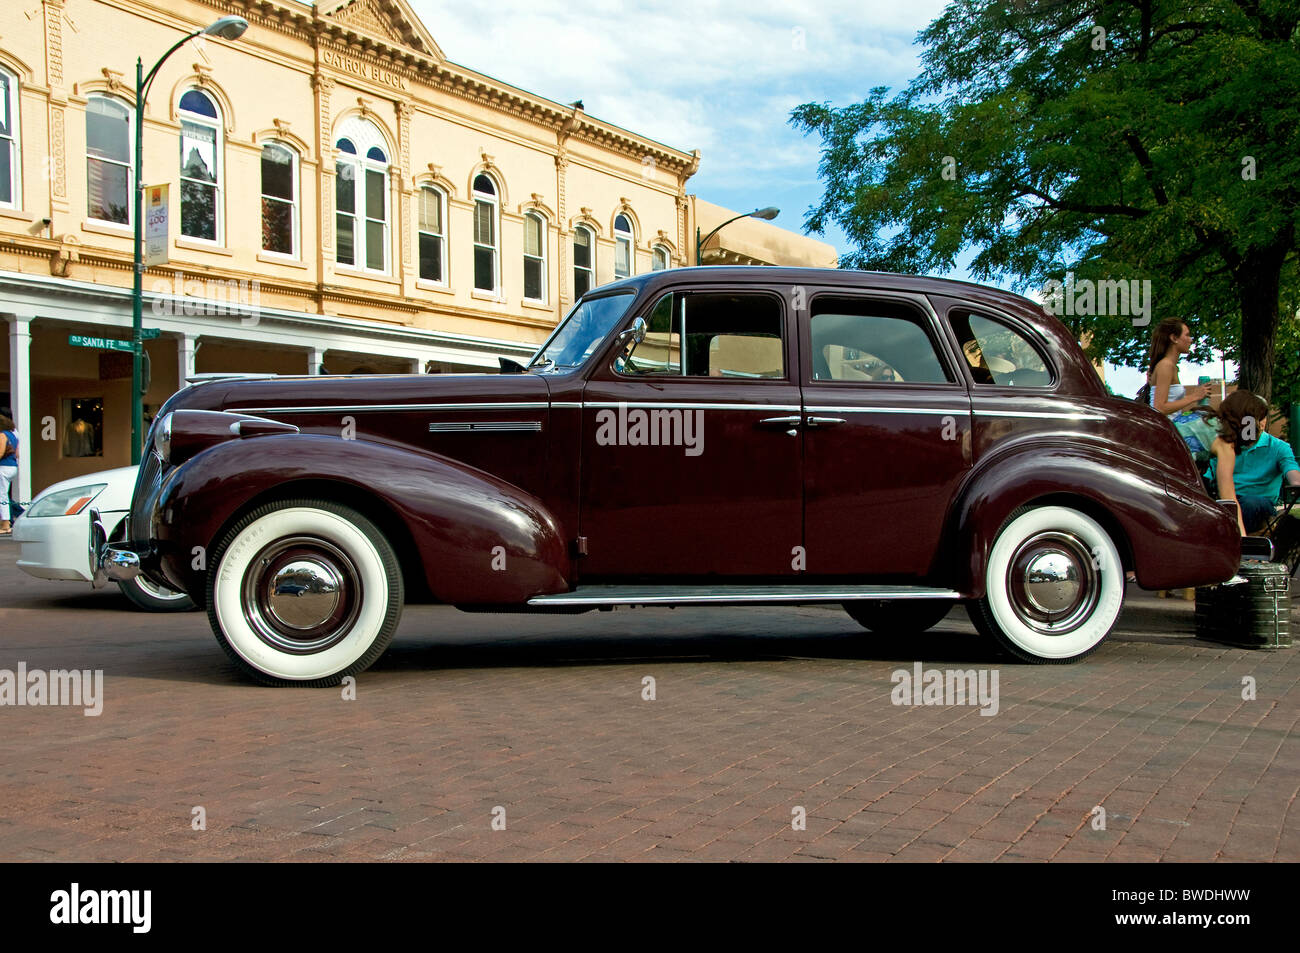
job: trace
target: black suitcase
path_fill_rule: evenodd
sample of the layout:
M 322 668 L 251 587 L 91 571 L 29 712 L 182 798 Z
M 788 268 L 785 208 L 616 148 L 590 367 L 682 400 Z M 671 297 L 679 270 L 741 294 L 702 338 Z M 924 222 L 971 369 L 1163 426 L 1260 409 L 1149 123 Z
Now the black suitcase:
M 1244 648 L 1265 649 L 1287 648 L 1292 645 L 1290 626 L 1291 604 L 1289 567 L 1281 563 L 1243 560 L 1237 573 L 1247 581 L 1236 585 L 1220 585 L 1197 588 L 1196 593 L 1195 625 L 1197 637 Z

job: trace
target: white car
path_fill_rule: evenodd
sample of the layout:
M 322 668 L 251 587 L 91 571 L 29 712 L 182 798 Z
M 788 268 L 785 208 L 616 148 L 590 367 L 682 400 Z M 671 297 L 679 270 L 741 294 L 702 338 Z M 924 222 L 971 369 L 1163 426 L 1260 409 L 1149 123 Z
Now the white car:
M 82 476 L 56 483 L 39 494 L 25 512 L 14 521 L 12 538 L 21 545 L 17 566 L 30 575 L 42 579 L 91 581 L 93 569 L 89 543 L 89 509 L 92 505 L 98 511 L 109 539 L 128 513 L 138 468 L 130 466 Z M 195 608 L 188 595 L 160 587 L 140 575 L 117 584 L 130 601 L 139 608 L 154 611 L 185 611 Z

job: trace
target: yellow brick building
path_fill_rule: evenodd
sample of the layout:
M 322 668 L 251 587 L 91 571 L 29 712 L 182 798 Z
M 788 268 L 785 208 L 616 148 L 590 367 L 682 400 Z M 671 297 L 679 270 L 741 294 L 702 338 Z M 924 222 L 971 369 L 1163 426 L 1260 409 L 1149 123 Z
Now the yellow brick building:
M 73 336 L 127 339 L 131 328 L 135 59 L 147 69 L 175 42 L 224 15 L 243 16 L 250 28 L 235 42 L 203 37 L 184 45 L 162 66 L 147 96 L 143 127 L 144 184 L 167 186 L 166 260 L 143 275 L 151 384 L 144 403 L 151 411 L 193 374 L 221 372 L 328 373 L 452 371 L 496 368 L 498 357 L 524 358 L 546 336 L 581 291 L 627 274 L 694 263 L 696 226 L 706 232 L 732 213 L 696 200 L 685 189 L 701 158 L 584 114 L 581 104 L 558 104 L 449 61 L 404 0 L 172 0 L 5 0 L 0 56 L 0 305 L 8 332 L 0 343 L 0 403 L 12 408 L 24 441 L 18 495 L 25 499 L 50 482 L 130 462 L 130 355 L 72 345 Z M 741 220 L 708 245 L 705 261 L 834 265 L 832 247 L 758 221 Z

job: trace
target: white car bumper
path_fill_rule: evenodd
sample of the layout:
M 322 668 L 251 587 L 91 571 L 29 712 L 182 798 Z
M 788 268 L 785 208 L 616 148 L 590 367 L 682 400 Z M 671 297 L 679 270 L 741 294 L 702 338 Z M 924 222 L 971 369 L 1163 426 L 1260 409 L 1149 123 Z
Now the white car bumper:
M 92 571 L 88 542 L 88 514 L 83 512 L 77 515 L 34 518 L 24 515 L 13 523 L 13 539 L 20 544 L 18 567 L 30 575 L 42 579 L 92 581 Z M 106 530 L 111 534 L 126 515 L 126 511 L 109 511 L 100 514 Z

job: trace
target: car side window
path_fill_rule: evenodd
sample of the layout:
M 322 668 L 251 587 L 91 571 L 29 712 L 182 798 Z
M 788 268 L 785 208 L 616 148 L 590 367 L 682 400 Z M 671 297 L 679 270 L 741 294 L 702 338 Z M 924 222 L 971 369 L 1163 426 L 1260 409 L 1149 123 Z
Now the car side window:
M 923 316 L 908 307 L 894 303 L 845 298 L 818 297 L 814 300 L 810 325 L 812 374 L 813 381 L 849 381 L 864 382 L 951 383 L 952 379 L 939 357 Z
M 1043 357 L 1024 335 L 1014 328 L 1002 322 L 973 312 L 958 311 L 951 314 L 951 323 L 976 384 L 1003 386 L 1034 387 L 1049 386 L 1052 382 L 1052 374 Z
M 624 375 L 781 379 L 785 377 L 782 309 L 779 298 L 765 293 L 707 292 L 670 292 L 657 301 L 647 316 L 647 335 L 615 367 Z

